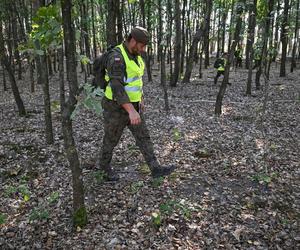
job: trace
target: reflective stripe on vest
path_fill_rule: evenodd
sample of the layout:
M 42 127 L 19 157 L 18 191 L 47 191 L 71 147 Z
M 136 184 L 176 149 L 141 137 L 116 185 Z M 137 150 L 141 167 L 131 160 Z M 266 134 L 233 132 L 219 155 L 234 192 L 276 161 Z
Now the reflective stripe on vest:
M 143 86 L 142 77 L 144 73 L 144 64 L 143 60 L 141 56 L 138 56 L 137 58 L 139 65 L 136 64 L 134 60 L 129 59 L 124 47 L 123 48 L 123 44 L 117 46 L 121 51 L 124 61 L 126 65 L 126 73 L 127 77 L 128 78 L 124 77 L 124 82 L 126 85 L 125 84 L 124 88 L 129 98 L 130 102 L 140 102 L 142 97 L 142 88 Z M 108 99 L 112 100 L 113 99 L 113 95 L 111 85 L 111 83 L 109 83 L 105 91 L 105 95 Z M 109 78 L 106 74 L 106 78 L 109 82 Z
M 124 86 L 125 91 L 127 92 L 128 90 L 128 92 L 132 91 L 137 92 L 135 91 L 140 91 L 143 89 L 141 87 L 137 86 Z M 109 87 L 111 87 L 110 83 L 109 82 Z

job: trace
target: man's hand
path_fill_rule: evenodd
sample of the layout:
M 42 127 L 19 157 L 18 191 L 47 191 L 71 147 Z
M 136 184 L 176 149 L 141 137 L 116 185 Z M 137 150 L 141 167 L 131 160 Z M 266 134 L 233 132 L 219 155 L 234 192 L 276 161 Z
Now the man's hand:
M 141 119 L 139 114 L 135 109 L 129 113 L 130 124 L 133 125 L 137 125 L 141 123 Z
M 131 126 L 132 125 L 137 125 L 141 123 L 141 118 L 139 114 L 135 109 L 131 103 L 124 103 L 126 104 L 122 104 L 122 107 L 127 111 L 129 116 Z

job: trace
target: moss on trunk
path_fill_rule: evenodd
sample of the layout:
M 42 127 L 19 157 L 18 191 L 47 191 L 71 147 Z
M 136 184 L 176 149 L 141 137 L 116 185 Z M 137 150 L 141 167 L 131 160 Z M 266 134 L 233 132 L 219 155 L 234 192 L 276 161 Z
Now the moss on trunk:
M 86 225 L 88 221 L 87 218 L 87 212 L 85 207 L 80 207 L 80 208 L 75 211 L 74 210 L 73 218 L 73 222 L 75 227 L 79 226 L 82 227 Z

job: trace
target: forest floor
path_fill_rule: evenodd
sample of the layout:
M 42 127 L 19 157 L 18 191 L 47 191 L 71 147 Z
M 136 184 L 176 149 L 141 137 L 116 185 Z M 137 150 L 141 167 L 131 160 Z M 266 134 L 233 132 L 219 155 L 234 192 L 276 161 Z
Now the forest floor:
M 300 73 L 299 69 L 283 78 L 279 78 L 279 67 L 271 69 L 269 94 L 265 116 L 263 110 L 264 92 L 253 89 L 253 97 L 244 96 L 247 77 L 247 69 L 231 70 L 230 81 L 223 103 L 223 115 L 218 118 L 214 116 L 214 107 L 221 80 L 216 87 L 213 83 L 214 69 L 205 70 L 202 80 L 194 76 L 189 84 L 179 83 L 176 88 L 169 88 L 170 114 L 165 113 L 162 89 L 159 85 L 159 71 L 153 70 L 156 80 L 152 83 L 145 82 L 146 108 L 146 119 L 159 161 L 164 165 L 175 164 L 178 168 L 169 178 L 152 180 L 142 157 L 127 128 L 114 152 L 113 164 L 122 177 L 119 182 L 103 182 L 101 173 L 92 167 L 101 146 L 103 136 L 102 119 L 90 111 L 84 110 L 74 119 L 74 133 L 84 173 L 85 197 L 89 222 L 86 227 L 73 230 L 71 222 L 72 200 L 72 184 L 71 173 L 63 151 L 59 107 L 58 75 L 51 77 L 52 114 L 55 139 L 53 146 L 45 144 L 42 93 L 40 85 L 34 93 L 30 93 L 28 80 L 18 82 L 28 113 L 28 117 L 19 117 L 10 91 L 0 93 L 0 172 L 0 249 L 218 249 L 300 249 L 299 219 L 300 211 L 300 171 L 299 167 L 300 137 Z

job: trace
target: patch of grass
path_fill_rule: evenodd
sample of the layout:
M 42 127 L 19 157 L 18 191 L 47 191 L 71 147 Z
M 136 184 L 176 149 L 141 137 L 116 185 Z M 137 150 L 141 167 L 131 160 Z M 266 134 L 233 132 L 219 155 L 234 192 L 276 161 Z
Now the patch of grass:
M 7 223 L 6 222 L 7 216 L 5 214 L 1 213 L 0 214 L 0 225 Z
M 142 164 L 144 165 L 140 165 L 138 168 L 138 171 L 143 174 L 147 175 L 151 173 L 151 172 L 148 165 L 146 164 Z
M 6 186 L 4 193 L 5 198 L 6 197 L 9 197 L 16 193 L 17 191 L 17 187 L 9 185 L 10 186 Z
M 135 193 L 136 193 L 144 186 L 144 182 L 142 181 L 139 181 L 135 182 L 130 185 L 129 192 L 134 194 Z
M 59 192 L 57 191 L 53 192 L 52 192 L 48 198 L 49 205 L 50 204 L 52 204 L 57 202 L 59 198 Z
M 286 225 L 290 224 L 290 220 L 285 218 L 283 218 L 280 220 L 281 224 Z
M 278 176 L 278 175 L 279 174 L 274 172 L 269 175 L 265 173 L 260 173 L 256 174 L 251 177 L 252 180 L 257 182 L 262 183 L 268 184 L 275 180 Z
M 162 185 L 164 181 L 164 177 L 157 177 L 159 178 L 155 178 L 153 179 L 151 184 L 152 186 L 157 188 L 158 187 Z
M 73 223 L 75 227 L 82 227 L 86 225 L 88 221 L 87 218 L 87 212 L 85 207 L 81 207 L 75 211 L 73 215 Z
M 175 128 L 172 130 L 173 138 L 174 141 L 178 141 L 182 138 L 182 134 L 178 128 Z
M 94 172 L 93 175 L 96 180 L 98 184 L 100 184 L 104 182 L 105 182 L 106 174 L 103 170 L 98 170 Z
M 194 207 L 192 207 L 185 202 L 185 200 L 178 201 L 176 200 L 170 200 L 165 203 L 161 204 L 159 207 L 160 212 L 163 214 L 165 214 L 169 215 L 176 211 L 176 212 L 180 214 L 185 218 L 191 218 L 192 211 L 197 209 Z
M 49 218 L 49 214 L 48 210 L 47 210 L 43 208 L 35 208 L 37 209 L 33 209 L 29 216 L 29 221 L 39 220 L 43 220 L 43 219 L 47 220 Z
M 162 204 L 159 206 L 159 210 L 160 210 L 162 214 L 171 214 L 173 212 L 175 208 L 175 204 L 179 202 L 176 201 L 174 200 L 171 200 L 167 201 L 168 202 Z
M 222 166 L 223 166 L 225 170 L 229 170 L 232 166 L 231 162 L 227 159 L 226 159 L 222 162 Z
M 170 179 L 168 180 L 174 182 L 178 180 L 176 179 L 184 179 L 186 176 L 186 174 L 182 172 L 173 172 L 169 175 L 168 179 Z
M 24 200 L 25 201 L 27 202 L 30 198 L 31 193 L 28 188 L 27 184 L 21 184 L 17 186 L 10 186 L 12 185 L 7 186 L 4 192 L 4 196 L 7 197 L 11 197 L 15 195 L 22 196 Z
M 157 229 L 162 225 L 162 221 L 161 214 L 158 212 L 153 212 L 151 215 L 151 221 L 153 226 Z
M 51 102 L 51 111 L 54 112 L 59 112 L 60 110 L 60 101 L 59 100 L 55 100 Z

